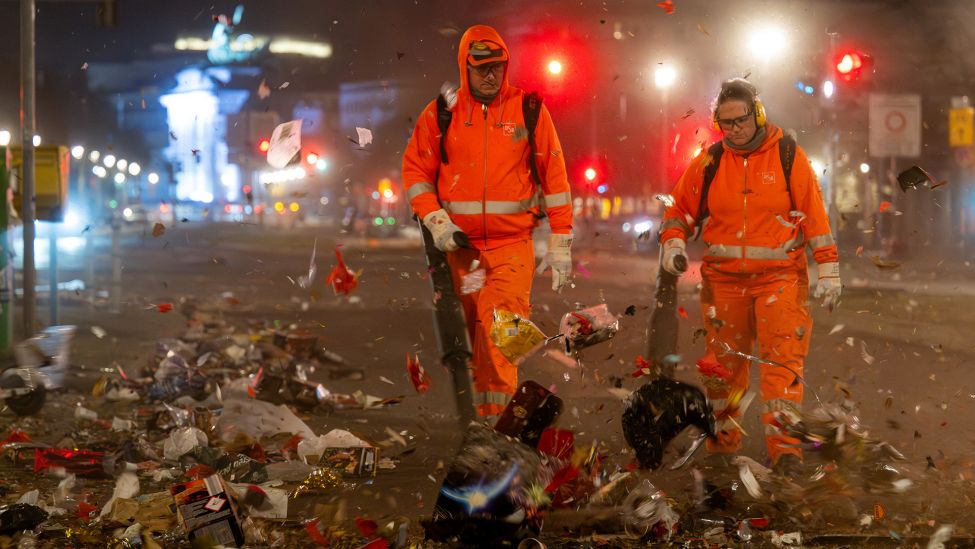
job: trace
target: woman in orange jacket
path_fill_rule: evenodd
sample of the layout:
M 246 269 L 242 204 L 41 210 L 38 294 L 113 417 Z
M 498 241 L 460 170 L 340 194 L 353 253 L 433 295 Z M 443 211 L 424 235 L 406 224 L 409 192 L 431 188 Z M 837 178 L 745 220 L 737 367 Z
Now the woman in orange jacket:
M 780 148 L 784 146 L 782 130 L 766 121 L 765 111 L 754 86 L 741 78 L 723 82 L 712 113 L 715 125 L 723 132 L 722 146 L 703 151 L 684 172 L 673 192 L 674 204 L 666 210 L 660 236 L 662 268 L 679 276 L 674 259 L 685 254 L 686 239 L 698 229 L 707 247 L 701 268 L 703 283 L 701 302 L 707 333 L 707 351 L 732 372 L 728 381 L 707 379 L 708 393 L 718 420 L 718 438 L 708 443 L 710 452 L 728 454 L 738 451 L 742 439 L 737 407 L 748 386 L 749 360 L 728 352 L 728 347 L 740 353 L 753 354 L 752 348 L 757 342 L 759 357 L 785 366 L 760 363 L 760 393 L 765 437 L 771 462 L 781 473 L 795 474 L 803 457 L 797 439 L 787 436 L 780 427 L 799 416 L 803 392 L 803 361 L 808 351 L 812 322 L 808 309 L 807 246 L 812 252 L 819 273 L 815 293 L 831 310 L 841 294 L 838 256 L 817 179 L 803 150 L 790 141 L 794 155 L 790 179 L 787 183 Z M 720 154 L 717 169 L 702 201 L 706 171 L 714 160 L 710 153 Z
M 552 268 L 552 290 L 561 290 L 571 273 L 572 207 L 563 154 L 549 111 L 542 104 L 534 133 L 536 174 L 531 173 L 530 149 L 523 108 L 524 91 L 508 83 L 509 51 L 497 32 L 491 27 L 479 25 L 467 29 L 460 41 L 457 59 L 461 88 L 442 95 L 451 116 L 446 135 L 440 135 L 437 101 L 430 102 L 420 115 L 403 158 L 403 182 L 413 210 L 430 231 L 436 246 L 447 254 L 456 289 L 475 258 L 486 271 L 486 283 L 476 294 L 460 295 L 473 347 L 473 375 L 476 411 L 481 417 L 499 415 L 517 388 L 517 369 L 492 343 L 489 336 L 494 310 L 507 310 L 528 319 L 534 263 L 532 232 L 541 217 L 541 197 L 552 231 L 543 265 Z M 459 248 L 454 234 L 465 233 L 472 248 Z

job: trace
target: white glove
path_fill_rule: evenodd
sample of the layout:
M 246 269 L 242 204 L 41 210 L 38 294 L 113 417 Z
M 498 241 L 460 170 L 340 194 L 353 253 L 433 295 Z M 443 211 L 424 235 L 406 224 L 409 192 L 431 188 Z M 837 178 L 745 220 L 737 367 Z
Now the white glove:
M 684 272 L 675 266 L 675 259 L 678 257 L 683 257 L 686 265 L 686 252 L 685 254 L 686 245 L 684 240 L 679 238 L 672 238 L 664 242 L 661 263 L 662 268 L 668 272 L 676 276 L 681 276 Z
M 839 271 L 839 266 L 838 262 L 830 262 L 817 265 L 818 271 L 818 280 L 814 295 L 815 298 L 824 297 L 822 305 L 827 307 L 831 311 L 836 305 L 841 294 L 842 286 Z
M 440 250 L 446 252 L 456 251 L 459 247 L 454 238 L 454 234 L 458 232 L 462 233 L 461 229 L 452 222 L 447 212 L 443 209 L 439 209 L 423 217 L 423 224 L 430 232 L 433 238 L 435 247 Z
M 536 274 L 541 274 L 550 266 L 552 270 L 552 290 L 560 292 L 569 281 L 572 269 L 571 246 L 573 239 L 573 234 L 550 234 L 548 240 L 548 247 L 546 255 L 536 270 Z

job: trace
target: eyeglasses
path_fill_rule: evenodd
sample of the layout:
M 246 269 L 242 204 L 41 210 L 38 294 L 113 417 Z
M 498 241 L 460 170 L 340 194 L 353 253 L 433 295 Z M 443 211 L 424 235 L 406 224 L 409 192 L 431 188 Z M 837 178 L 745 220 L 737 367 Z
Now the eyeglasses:
M 748 112 L 744 115 L 736 118 L 728 119 L 716 119 L 717 123 L 722 130 L 727 131 L 737 127 L 742 128 L 747 123 L 749 119 L 753 117 L 754 112 Z
M 494 63 L 490 64 L 475 66 L 469 66 L 470 70 L 476 73 L 480 78 L 486 78 L 489 74 L 493 74 L 496 78 L 500 78 L 503 75 L 505 67 L 505 63 Z

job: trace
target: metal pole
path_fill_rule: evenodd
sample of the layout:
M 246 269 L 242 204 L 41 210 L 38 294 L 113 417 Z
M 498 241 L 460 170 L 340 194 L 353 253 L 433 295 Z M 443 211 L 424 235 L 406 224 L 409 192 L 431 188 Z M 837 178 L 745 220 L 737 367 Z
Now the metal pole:
M 117 210 L 113 212 L 112 227 L 112 270 L 111 293 L 111 312 L 116 313 L 120 313 L 121 289 L 122 282 L 121 279 L 122 272 L 121 261 L 120 238 L 121 220 Z
M 59 302 L 58 279 L 58 266 L 57 262 L 58 250 L 58 225 L 55 223 L 51 223 L 51 231 L 49 239 L 49 266 L 48 270 L 50 291 L 49 304 L 49 326 L 55 326 L 59 324 Z
M 35 154 L 33 140 L 35 129 L 35 0 L 21 0 L 21 114 L 23 159 L 21 173 L 23 236 L 23 314 L 24 338 L 30 337 L 34 334 L 36 298 L 35 293 L 36 277 L 34 253 L 35 226 L 34 205 L 35 183 Z
M 2 165 L 0 169 L 0 356 L 6 355 L 9 351 L 13 338 L 13 286 L 14 272 L 9 233 L 9 220 L 7 198 L 10 187 L 10 175 L 9 148 L 0 146 L 0 161 Z

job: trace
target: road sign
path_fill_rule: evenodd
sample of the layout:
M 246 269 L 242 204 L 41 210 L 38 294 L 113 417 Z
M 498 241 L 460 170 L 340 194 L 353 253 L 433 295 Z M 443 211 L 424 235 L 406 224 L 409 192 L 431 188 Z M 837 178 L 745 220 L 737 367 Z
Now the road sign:
M 64 211 L 67 205 L 68 175 L 69 164 L 67 147 L 61 146 L 41 146 L 35 148 L 35 196 L 36 220 L 58 222 L 63 221 Z M 11 169 L 19 174 L 22 164 L 22 149 L 18 147 L 11 147 Z M 11 179 L 18 182 L 14 194 L 14 205 L 20 215 L 24 215 L 19 211 L 22 203 L 19 175 Z
M 969 146 L 975 144 L 975 108 L 969 107 L 953 108 L 949 111 L 949 145 L 952 147 L 960 147 Z
M 919 157 L 921 150 L 921 97 L 915 94 L 894 95 L 884 94 L 869 94 L 869 152 L 872 157 Z

